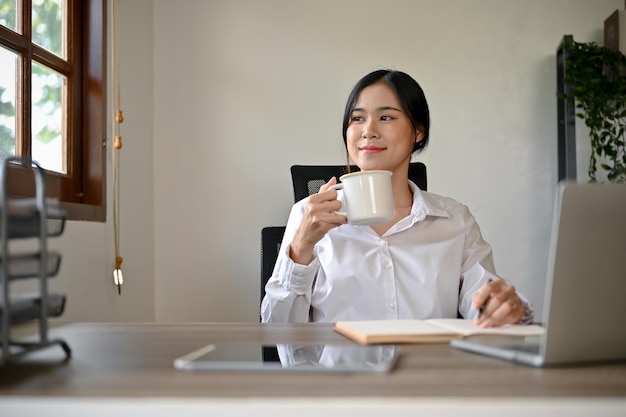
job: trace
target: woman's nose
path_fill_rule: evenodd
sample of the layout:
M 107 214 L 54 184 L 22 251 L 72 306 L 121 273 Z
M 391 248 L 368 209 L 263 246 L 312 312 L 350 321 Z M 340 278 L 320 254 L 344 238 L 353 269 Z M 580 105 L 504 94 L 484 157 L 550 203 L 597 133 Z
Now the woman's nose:
M 363 127 L 362 137 L 365 138 L 376 138 L 380 135 L 378 135 L 378 130 L 375 121 L 369 120 L 371 121 L 366 122 L 364 126 Z

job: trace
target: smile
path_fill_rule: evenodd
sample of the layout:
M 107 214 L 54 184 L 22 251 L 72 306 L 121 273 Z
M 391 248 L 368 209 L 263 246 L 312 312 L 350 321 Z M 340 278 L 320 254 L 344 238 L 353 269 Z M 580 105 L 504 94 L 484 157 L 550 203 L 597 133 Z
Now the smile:
M 385 150 L 385 148 L 374 146 L 363 146 L 365 147 L 360 147 L 359 150 L 366 153 L 377 153 Z

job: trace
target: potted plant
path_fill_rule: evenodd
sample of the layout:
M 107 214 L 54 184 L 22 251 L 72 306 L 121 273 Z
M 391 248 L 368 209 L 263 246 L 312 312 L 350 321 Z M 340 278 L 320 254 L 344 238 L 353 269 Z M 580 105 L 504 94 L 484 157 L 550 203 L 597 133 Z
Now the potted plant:
M 570 97 L 560 93 L 559 98 L 567 100 L 569 105 L 576 105 L 576 117 L 583 119 L 590 132 L 591 154 L 588 172 L 591 182 L 597 182 L 598 166 L 606 173 L 606 178 L 611 182 L 626 183 L 626 56 L 620 52 L 600 46 L 593 42 L 585 43 L 576 42 L 570 39 L 564 46 L 568 52 L 568 57 L 565 63 L 565 74 L 564 81 L 573 88 Z

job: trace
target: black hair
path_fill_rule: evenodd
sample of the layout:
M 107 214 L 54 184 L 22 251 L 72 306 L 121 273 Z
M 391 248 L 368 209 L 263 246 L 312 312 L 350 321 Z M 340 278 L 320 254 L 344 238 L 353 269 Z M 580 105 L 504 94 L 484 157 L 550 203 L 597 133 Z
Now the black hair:
M 357 82 L 350 93 L 345 109 L 343 120 L 343 126 L 342 131 L 344 143 L 347 147 L 347 141 L 346 132 L 351 120 L 351 115 L 362 90 L 371 85 L 381 81 L 391 88 L 394 92 L 399 101 L 403 111 L 406 113 L 415 131 L 419 129 L 423 130 L 423 139 L 415 143 L 412 153 L 421 153 L 428 144 L 429 138 L 430 118 L 428 105 L 423 91 L 420 85 L 410 76 L 404 72 L 393 70 L 377 70 L 366 75 Z

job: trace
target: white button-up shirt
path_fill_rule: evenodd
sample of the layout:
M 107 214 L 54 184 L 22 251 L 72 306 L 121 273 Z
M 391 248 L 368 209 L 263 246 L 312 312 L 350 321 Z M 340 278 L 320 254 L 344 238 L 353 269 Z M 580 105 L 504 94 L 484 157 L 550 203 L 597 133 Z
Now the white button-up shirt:
M 465 318 L 474 318 L 479 314 L 471 305 L 471 297 L 491 278 L 496 277 L 491 248 L 483 239 L 478 225 L 466 206 L 454 200 L 421 190 L 409 181 L 413 194 L 413 203 L 410 215 L 396 223 L 381 237 L 368 226 L 342 225 L 329 231 L 315 246 L 313 260 L 307 265 L 296 264 L 289 256 L 290 243 L 303 217 L 306 199 L 297 203 L 292 207 L 280 252 L 271 278 L 266 286 L 266 295 L 262 303 L 261 314 L 263 322 L 332 322 L 349 320 L 455 318 L 459 312 Z M 525 317 L 532 318 L 532 309 L 526 300 L 520 295 L 526 309 Z M 338 199 L 344 198 L 340 190 Z

